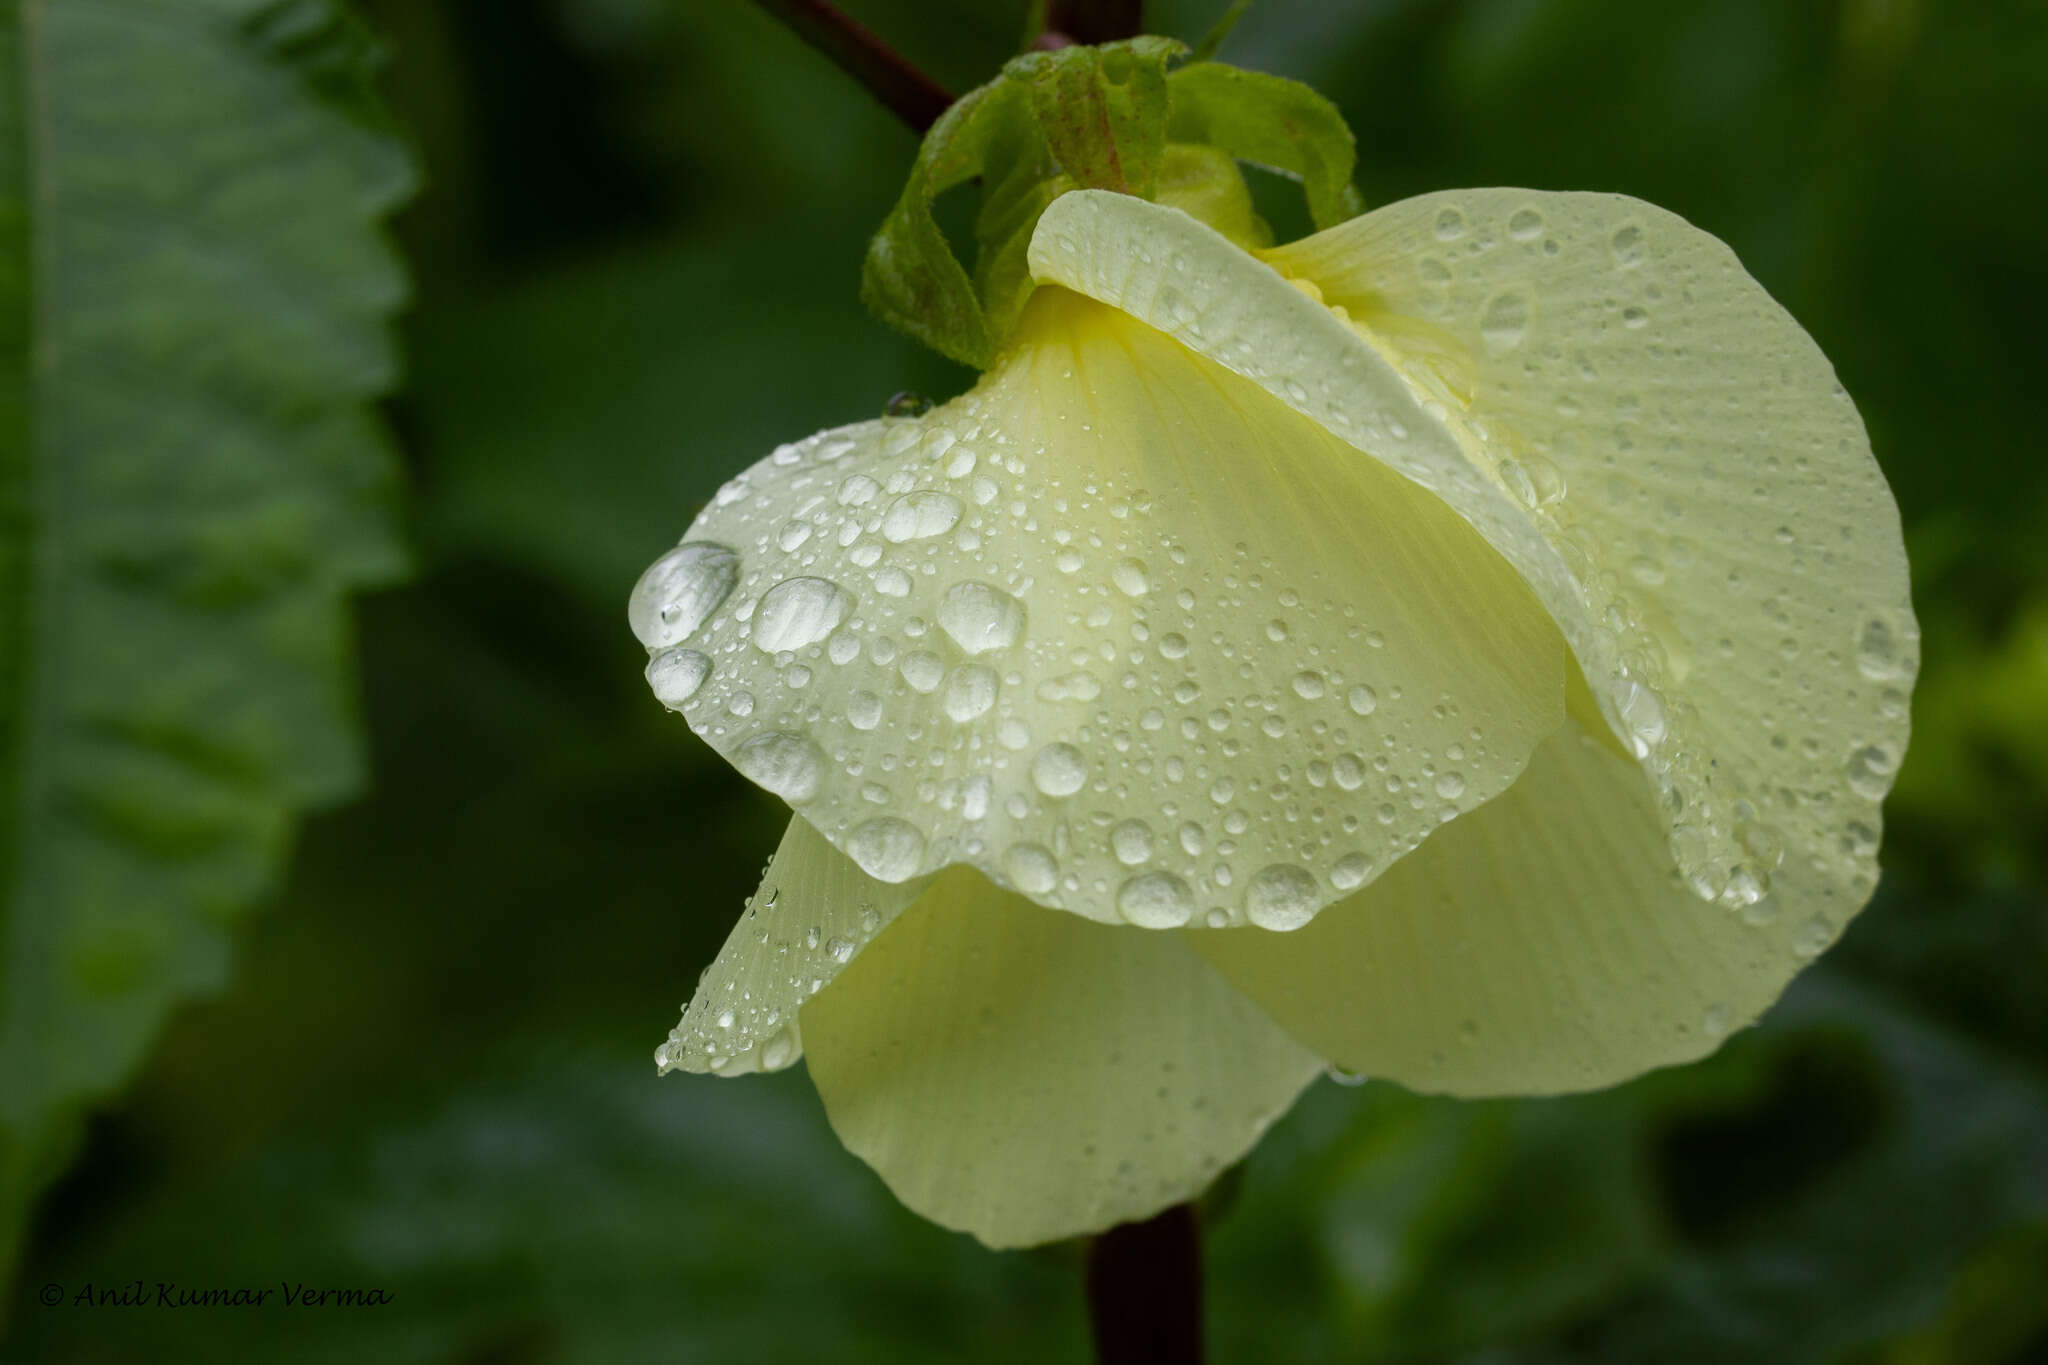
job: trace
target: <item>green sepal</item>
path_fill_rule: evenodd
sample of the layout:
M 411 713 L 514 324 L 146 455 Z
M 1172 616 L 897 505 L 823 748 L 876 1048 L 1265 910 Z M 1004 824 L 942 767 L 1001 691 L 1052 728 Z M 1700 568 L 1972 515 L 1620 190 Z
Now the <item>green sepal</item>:
M 948 357 L 977 368 L 986 368 L 996 348 L 973 284 L 932 215 L 932 205 L 938 194 L 985 173 L 991 150 L 1014 140 L 1022 97 L 1019 88 L 1001 79 L 970 92 L 946 110 L 927 133 L 900 197 L 870 244 L 862 268 L 861 301 L 880 318 Z
M 1039 216 L 1057 197 L 1073 189 L 1104 189 L 1178 206 L 1250 249 L 1270 244 L 1270 232 L 1254 211 L 1234 158 L 1258 162 L 1301 179 L 1318 227 L 1348 218 L 1361 207 L 1349 183 L 1355 147 L 1334 106 L 1295 82 L 1209 64 L 1167 72 L 1188 50 L 1175 40 L 1149 36 L 1113 43 L 1029 53 L 1010 61 L 996 80 L 957 101 L 929 130 L 899 199 L 870 245 L 863 269 L 861 298 L 875 315 L 950 358 L 985 370 L 1014 328 L 1034 288 L 1026 253 Z M 938 195 L 975 178 L 982 183 L 971 272 L 940 229 L 931 210 Z
M 1061 170 L 1081 188 L 1099 188 L 1151 198 L 1165 147 L 1169 110 L 1166 63 L 1188 50 L 1176 40 L 1149 36 L 1093 47 L 1075 46 L 1023 55 L 1005 65 L 1005 77 L 1026 87 L 1044 143 Z
M 1364 206 L 1351 180 L 1356 154 L 1355 140 L 1336 107 L 1306 84 L 1208 61 L 1184 66 L 1167 77 L 1171 100 L 1170 137 L 1176 142 L 1205 144 L 1300 180 L 1315 227 L 1325 229 L 1359 214 Z

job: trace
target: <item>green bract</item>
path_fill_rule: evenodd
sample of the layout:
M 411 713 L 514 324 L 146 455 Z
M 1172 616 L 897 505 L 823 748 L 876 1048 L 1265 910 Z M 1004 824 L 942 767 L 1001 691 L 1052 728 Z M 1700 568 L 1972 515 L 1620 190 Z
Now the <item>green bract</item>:
M 656 693 L 723 755 L 798 812 L 755 901 L 657 1058 L 663 1066 L 728 1073 L 787 1065 L 804 1051 L 837 1130 L 914 1209 L 998 1245 L 1038 1242 L 1144 1216 L 1191 1193 L 1246 1148 L 1324 1063 L 1466 1096 L 1587 1089 L 1700 1055 L 1763 1010 L 1871 894 L 1881 801 L 1904 748 L 1917 645 L 1896 514 L 1854 409 L 1821 354 L 1714 237 L 1625 196 L 1475 189 L 1406 200 L 1270 251 L 1228 193 L 1206 200 L 1224 232 L 1141 196 L 1081 188 L 1036 213 L 1005 339 L 973 391 L 925 415 L 859 423 L 783 447 L 732 481 L 636 588 L 631 611 Z M 1285 147 L 1229 110 L 1230 75 L 1170 75 L 1205 93 L 1174 109 L 1224 152 L 1281 159 Z M 1292 163 L 1333 214 L 1343 177 L 1304 151 Z
M 862 298 L 877 315 L 943 354 L 981 369 L 992 363 L 1034 286 L 1024 259 L 1039 216 L 1058 195 L 1077 188 L 1098 188 L 1179 204 L 1241 241 L 1266 244 L 1231 157 L 1266 165 L 1301 180 L 1317 226 L 1327 227 L 1359 210 L 1351 181 L 1353 138 L 1333 106 L 1305 85 L 1202 61 L 1168 73 L 1165 66 L 1186 50 L 1174 40 L 1144 36 L 1127 42 L 1027 54 L 1011 61 L 998 79 L 963 96 L 929 131 L 900 198 L 870 246 L 862 277 Z M 932 203 L 942 193 L 977 177 L 982 185 L 973 273 L 961 263 L 933 218 Z M 1217 215 L 1226 200 L 1238 231 Z

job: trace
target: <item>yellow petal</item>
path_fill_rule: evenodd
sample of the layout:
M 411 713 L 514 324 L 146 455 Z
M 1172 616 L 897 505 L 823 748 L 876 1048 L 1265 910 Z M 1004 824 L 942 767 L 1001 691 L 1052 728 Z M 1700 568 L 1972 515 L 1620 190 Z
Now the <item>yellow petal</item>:
M 716 749 L 791 805 L 874 878 L 892 882 L 963 862 L 1040 902 L 1106 922 L 1300 925 L 1323 904 L 1363 884 L 1441 823 L 1503 791 L 1562 714 L 1564 643 L 1515 570 L 1438 499 L 1236 375 L 1122 313 L 1058 289 L 1039 290 L 1007 355 L 972 393 L 921 418 L 866 422 L 783 448 L 732 482 L 635 593 L 635 620 L 651 650 L 650 680 Z
M 1034 274 L 1121 307 L 1178 337 L 1439 495 L 1519 569 L 1566 635 L 1608 725 L 1653 778 L 1673 854 L 1694 892 L 1739 908 L 1777 891 L 1786 919 L 1823 915 L 1834 933 L 1855 905 L 1789 900 L 1790 878 L 1868 889 L 1874 869 L 1879 804 L 1902 755 L 1918 646 L 1896 513 L 1855 411 L 1820 352 L 1716 239 L 1653 207 L 1621 196 L 1475 189 L 1406 200 L 1264 255 L 1297 289 L 1180 213 L 1118 195 L 1068 194 L 1045 213 L 1031 248 Z
M 757 891 L 655 1058 L 663 1074 L 673 1069 L 730 1076 L 782 1069 L 794 1063 L 803 1051 L 798 1008 L 822 988 L 926 888 L 926 880 L 891 885 L 871 879 L 801 819 L 792 819 Z
M 1187 937 L 1091 924 L 999 890 L 970 868 L 948 872 L 803 1010 L 810 1071 L 841 1141 L 875 1169 L 903 1203 L 925 1217 L 996 1247 L 1028 1245 L 1100 1230 L 1188 1199 L 1247 1151 L 1323 1065 L 1229 986 L 1188 945 Z
M 1738 910 L 1700 899 L 1685 885 L 1668 851 L 1652 782 L 1637 764 L 1574 720 L 1538 750 L 1523 778 L 1506 794 L 1441 831 L 1369 888 L 1334 906 L 1298 934 L 1281 936 L 1237 930 L 1186 936 L 1228 978 L 1299 1039 L 1345 1068 L 1426 1091 L 1469 1096 L 1554 1093 L 1599 1087 L 1710 1052 L 1728 1031 L 1751 1022 L 1832 936 L 1834 925 L 1868 894 L 1869 883 L 1842 883 L 1801 863 L 1783 869 L 1778 897 Z M 1773 914 L 1778 898 L 1804 906 L 1804 919 Z M 1602 725 L 1588 698 L 1582 714 L 1593 727 Z

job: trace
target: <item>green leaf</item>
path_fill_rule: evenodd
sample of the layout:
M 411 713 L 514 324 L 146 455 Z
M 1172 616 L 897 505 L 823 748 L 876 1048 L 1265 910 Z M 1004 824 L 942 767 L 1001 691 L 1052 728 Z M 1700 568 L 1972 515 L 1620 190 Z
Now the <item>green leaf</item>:
M 834 1138 L 802 1074 L 683 1086 L 654 1084 L 640 1046 L 627 1056 L 557 1040 L 542 1048 L 525 1038 L 481 1058 L 465 1056 L 457 1076 L 423 1064 L 386 1078 L 360 1110 L 311 1123 L 152 1203 L 131 1203 L 85 1244 L 35 1269 L 68 1295 L 57 1307 L 24 1309 L 9 1361 L 77 1362 L 83 1340 L 102 1365 L 285 1360 L 311 1365 L 363 1362 L 542 1361 L 584 1365 L 730 1360 L 774 1364 L 1082 1360 L 1087 1332 L 1072 1268 L 988 1251 L 905 1210 Z M 198 1289 L 246 1285 L 273 1289 L 263 1307 L 237 1311 L 87 1310 L 67 1297 L 127 1274 Z M 280 1280 L 322 1288 L 384 1288 L 392 1301 L 376 1307 L 300 1311 L 282 1306 Z
M 299 811 L 344 797 L 360 783 L 344 594 L 398 576 L 403 564 L 390 529 L 392 462 L 369 402 L 390 387 L 396 366 L 384 323 L 404 292 L 400 269 L 373 226 L 411 187 L 410 160 L 386 128 L 368 79 L 373 48 L 365 31 L 332 0 L 102 3 L 0 7 L 0 793 L 0 1277 L 36 1190 L 60 1169 L 86 1108 L 123 1082 L 173 1004 L 222 981 L 235 919 L 275 881 Z
M 1170 135 L 1174 141 L 1211 144 L 1242 160 L 1262 165 L 1301 180 L 1316 228 L 1323 229 L 1356 215 L 1364 207 L 1351 180 L 1355 157 L 1355 140 L 1335 106 L 1309 86 L 1279 77 L 1208 62 L 1198 62 L 1180 68 L 1167 77 L 1172 109 Z

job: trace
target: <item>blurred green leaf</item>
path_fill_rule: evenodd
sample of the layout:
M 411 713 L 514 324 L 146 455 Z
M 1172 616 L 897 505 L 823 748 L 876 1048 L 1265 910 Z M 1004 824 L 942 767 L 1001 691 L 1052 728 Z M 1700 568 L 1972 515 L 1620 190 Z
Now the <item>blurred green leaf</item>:
M 71 1292 L 140 1277 L 194 1287 L 294 1284 L 388 1290 L 390 1305 L 342 1312 L 264 1309 L 181 1313 L 24 1307 L 12 1360 L 87 1365 L 289 1359 L 302 1365 L 500 1360 L 608 1365 L 685 1360 L 883 1362 L 1083 1359 L 1085 1345 L 1074 1272 L 1053 1262 L 995 1254 L 908 1214 L 834 1139 L 802 1071 L 730 1082 L 705 1078 L 657 1083 L 647 1058 L 559 1046 L 502 1051 L 457 1082 L 425 1073 L 354 1121 L 276 1146 L 107 1230 L 91 1249 L 41 1272 Z
M 345 593 L 398 576 L 389 452 L 367 403 L 391 386 L 396 368 L 384 324 L 403 296 L 402 273 L 373 226 L 409 189 L 412 172 L 369 87 L 373 48 L 363 28 L 330 0 L 107 1 L 0 9 L 0 509 L 0 946 L 0 1279 L 35 1191 L 62 1166 L 86 1107 L 121 1084 L 173 1003 L 222 981 L 233 923 L 278 874 L 297 812 L 348 794 L 360 781 Z

